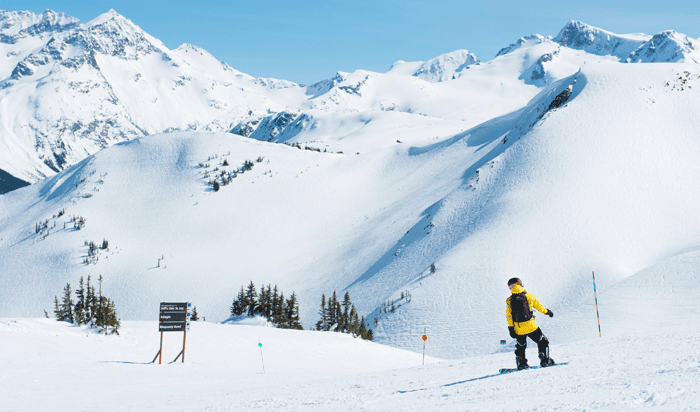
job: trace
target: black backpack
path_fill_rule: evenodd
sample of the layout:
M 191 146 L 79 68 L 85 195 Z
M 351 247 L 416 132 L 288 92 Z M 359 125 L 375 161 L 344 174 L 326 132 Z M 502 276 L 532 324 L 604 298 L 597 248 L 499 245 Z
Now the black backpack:
M 533 314 L 526 297 L 526 292 L 518 294 L 512 294 L 510 300 L 512 318 L 514 322 L 519 323 L 528 321 L 533 318 Z

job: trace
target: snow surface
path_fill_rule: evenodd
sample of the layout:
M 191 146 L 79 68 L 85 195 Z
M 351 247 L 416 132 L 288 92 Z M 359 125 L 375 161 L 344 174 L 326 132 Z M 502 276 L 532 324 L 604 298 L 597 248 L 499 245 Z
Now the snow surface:
M 87 329 L 48 319 L 2 319 L 0 325 L 3 348 L 1 359 L 0 392 L 4 410 L 23 411 L 73 410 L 88 411 L 231 411 L 395 411 L 418 410 L 462 411 L 691 411 L 697 409 L 693 384 L 700 376 L 700 360 L 696 348 L 700 333 L 687 327 L 644 328 L 629 335 L 610 337 L 611 326 L 604 323 L 604 337 L 552 345 L 552 357 L 569 365 L 498 375 L 498 369 L 515 365 L 512 352 L 445 361 L 426 356 L 424 366 L 421 354 L 363 341 L 332 332 L 292 331 L 264 327 L 194 322 L 187 334 L 185 362 L 171 362 L 182 349 L 183 333 L 164 333 L 162 364 L 150 363 L 160 348 L 156 322 L 125 322 L 120 335 L 101 336 Z M 663 300 L 671 311 L 668 317 L 681 320 L 684 307 L 676 305 L 671 294 Z M 626 289 L 634 295 L 649 298 L 648 289 L 632 286 Z M 422 342 L 417 334 L 413 340 L 414 351 L 422 351 Z M 536 356 L 531 343 L 528 353 L 532 364 Z M 430 335 L 425 346 L 429 356 L 432 349 Z

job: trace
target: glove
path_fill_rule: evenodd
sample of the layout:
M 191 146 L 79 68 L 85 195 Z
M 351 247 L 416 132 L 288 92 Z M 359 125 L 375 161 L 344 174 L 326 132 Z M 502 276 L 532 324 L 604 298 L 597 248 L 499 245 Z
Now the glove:
M 552 310 L 548 309 L 547 308 L 547 313 L 545 314 L 551 318 L 552 316 L 553 318 L 553 314 Z
M 514 339 L 517 339 L 518 335 L 516 334 L 515 329 L 514 327 L 508 327 L 510 336 Z

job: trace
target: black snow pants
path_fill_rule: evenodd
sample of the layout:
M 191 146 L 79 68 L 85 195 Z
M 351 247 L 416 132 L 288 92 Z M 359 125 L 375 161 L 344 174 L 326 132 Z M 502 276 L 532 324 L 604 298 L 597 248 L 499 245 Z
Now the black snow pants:
M 545 335 L 542 332 L 540 328 L 539 328 L 534 331 L 526 335 L 518 335 L 516 345 L 515 353 L 516 357 L 520 357 L 525 358 L 525 354 L 527 345 L 527 339 L 528 337 L 537 343 L 540 356 L 541 359 L 543 353 L 545 358 L 549 358 L 549 342 Z

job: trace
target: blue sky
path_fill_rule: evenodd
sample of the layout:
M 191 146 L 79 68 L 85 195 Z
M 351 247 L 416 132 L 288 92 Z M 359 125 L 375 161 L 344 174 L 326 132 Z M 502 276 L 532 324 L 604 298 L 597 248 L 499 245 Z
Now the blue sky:
M 136 1 L 73 0 L 69 1 L 0 0 L 0 8 L 7 10 L 28 10 L 39 13 L 45 9 L 64 12 L 86 22 L 113 8 L 172 49 L 186 42 L 200 46 L 238 70 L 257 77 L 274 77 L 309 84 L 331 77 L 338 71 L 350 72 L 361 69 L 384 72 L 397 60 L 413 61 L 425 60 L 459 49 L 471 50 L 482 61 L 491 60 L 499 50 L 523 36 L 535 33 L 554 36 L 570 20 L 577 20 L 618 33 L 640 32 L 654 34 L 662 30 L 672 29 L 694 38 L 700 37 L 700 1 L 678 1 L 666 4 L 655 1 L 620 1 L 536 1 L 474 2 L 454 0 L 401 1 L 397 0 L 333 0 L 287 1 L 259 0 L 253 1 L 223 0 L 207 1 L 162 0 Z

